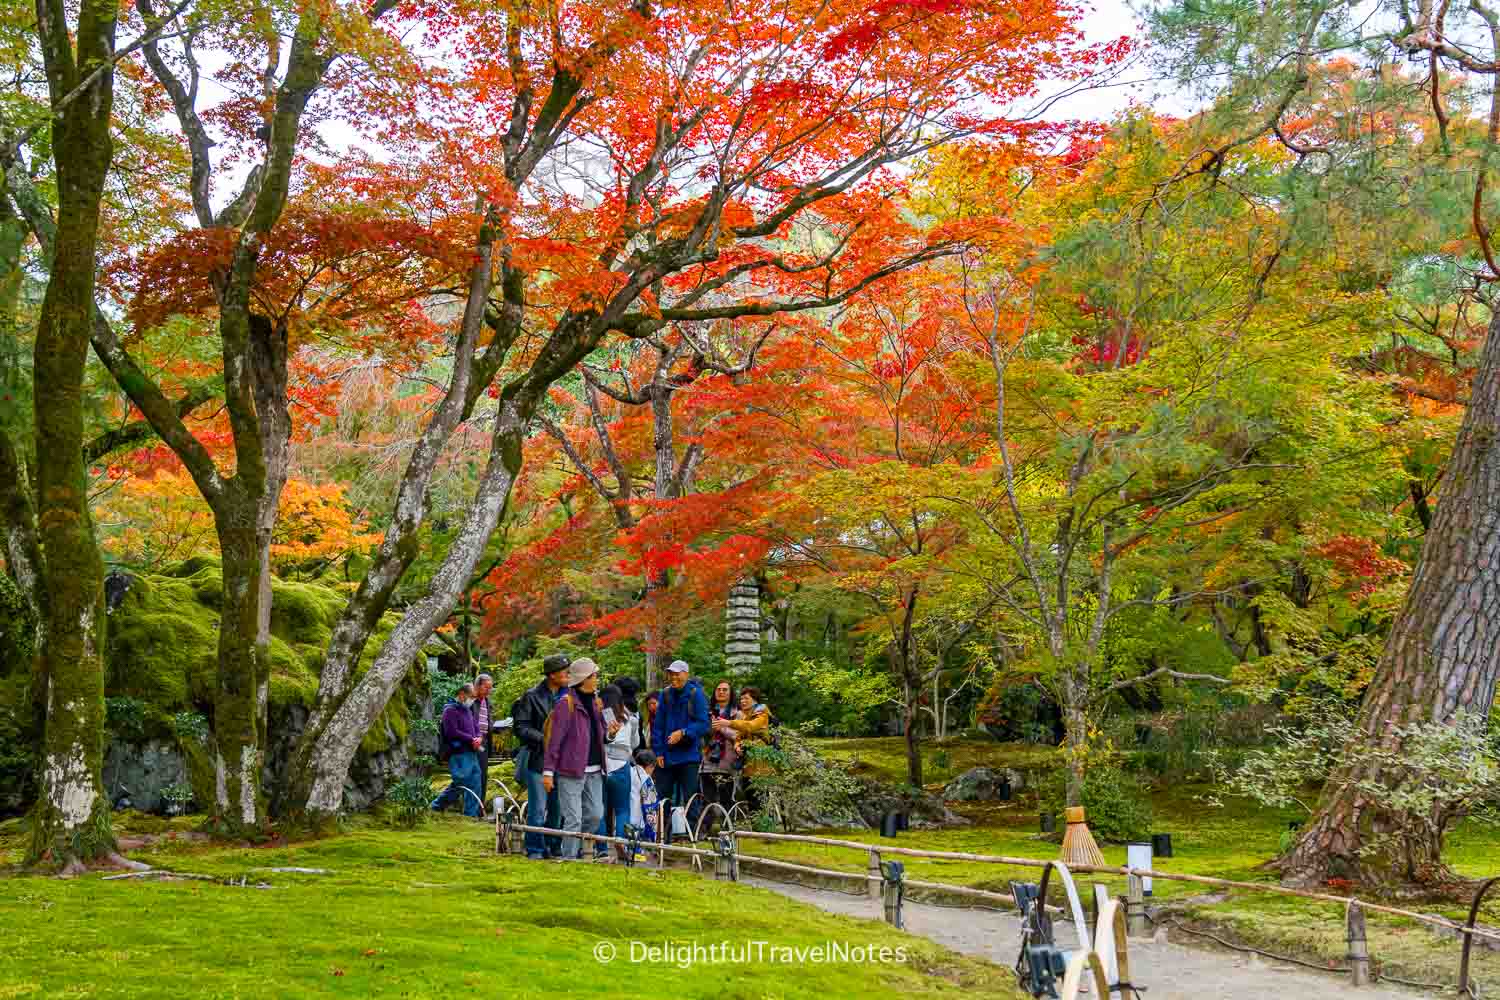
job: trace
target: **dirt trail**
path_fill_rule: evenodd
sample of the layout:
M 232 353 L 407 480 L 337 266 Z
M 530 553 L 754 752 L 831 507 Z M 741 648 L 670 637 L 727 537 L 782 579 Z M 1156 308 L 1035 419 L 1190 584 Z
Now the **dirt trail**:
M 1356 989 L 1343 974 L 1326 974 L 1242 953 L 1191 948 L 1163 941 L 1132 939 L 1129 946 L 1133 980 L 1145 988 L 1146 1000 L 1324 1000 L 1332 996 L 1363 1000 L 1409 1000 L 1425 994 L 1383 984 Z M 953 950 L 1008 966 L 1014 964 L 1019 941 L 1019 920 L 1012 914 L 988 910 L 960 909 L 907 902 L 902 906 L 906 931 L 931 939 Z M 747 882 L 838 914 L 879 920 L 881 913 L 878 901 L 845 893 L 746 877 Z M 1072 925 L 1062 924 L 1058 929 L 1064 948 L 1072 937 Z

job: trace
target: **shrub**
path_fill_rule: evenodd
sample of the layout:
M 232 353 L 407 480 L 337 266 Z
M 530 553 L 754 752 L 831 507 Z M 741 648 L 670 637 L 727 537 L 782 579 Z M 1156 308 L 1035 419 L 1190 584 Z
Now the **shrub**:
M 181 815 L 189 812 L 194 799 L 194 793 L 191 785 L 186 783 L 177 783 L 168 786 L 161 791 L 162 798 L 165 810 L 169 815 Z
M 858 783 L 846 768 L 831 765 L 816 753 L 805 730 L 784 726 L 780 728 L 779 747 L 756 743 L 749 746 L 747 772 L 756 771 L 750 780 L 762 803 L 761 815 L 754 820 L 756 830 L 766 826 L 780 826 L 783 830 L 824 817 L 841 814 L 857 814 L 852 801 L 859 788 Z
M 1138 791 L 1140 782 L 1114 765 L 1093 768 L 1086 772 L 1082 792 L 1082 803 L 1086 811 L 1089 829 L 1098 840 L 1117 843 L 1142 840 L 1149 836 L 1152 824 L 1152 815 L 1148 801 Z M 1067 773 L 1064 769 L 1052 776 L 1042 787 L 1041 808 L 1061 817 L 1066 801 L 1065 794 Z
M 200 713 L 188 711 L 181 711 L 174 714 L 172 718 L 173 729 L 179 740 L 184 742 L 191 740 L 200 743 L 206 742 L 209 736 L 209 728 L 207 718 Z
M 841 665 L 829 659 L 829 649 L 819 642 L 798 639 L 781 641 L 762 648 L 762 663 L 747 674 L 736 678 L 736 687 L 752 685 L 758 688 L 775 718 L 785 724 L 805 729 L 812 736 L 860 734 L 872 731 L 887 697 L 874 695 L 888 678 L 875 670 Z M 810 677 L 826 682 L 833 680 L 833 674 L 819 674 L 826 669 L 852 682 L 812 683 Z
M 932 765 L 935 776 L 946 776 L 950 774 L 952 770 L 952 761 L 949 752 L 945 749 L 940 749 L 934 755 L 932 761 Z
M 1370 764 L 1375 773 L 1401 773 L 1405 777 L 1395 789 L 1365 777 L 1354 778 L 1361 793 L 1380 798 L 1384 807 L 1405 817 L 1395 829 L 1371 835 L 1368 851 L 1384 850 L 1391 840 L 1403 841 L 1409 856 L 1418 856 L 1422 844 L 1439 840 L 1454 821 L 1468 815 L 1494 822 L 1500 812 L 1500 735 L 1483 715 L 1461 714 L 1451 726 L 1433 722 L 1412 723 L 1372 738 L 1359 727 L 1352 709 L 1339 702 L 1326 702 L 1321 713 L 1309 713 L 1303 725 L 1272 726 L 1266 733 L 1274 742 L 1268 747 L 1247 752 L 1238 766 L 1222 765 L 1216 768 L 1217 784 L 1228 793 L 1244 796 L 1272 809 L 1299 805 L 1309 813 L 1315 812 L 1317 785 L 1328 795 L 1328 781 L 1338 780 L 1340 762 L 1350 755 Z
M 386 798 L 392 807 L 397 824 L 410 828 L 424 823 L 430 813 L 430 806 L 433 795 L 431 786 L 426 779 L 417 777 L 407 777 L 396 783 L 387 793 Z
M 109 733 L 116 738 L 132 742 L 139 742 L 144 738 L 146 729 L 145 704 L 138 699 L 128 696 L 106 698 L 106 727 Z

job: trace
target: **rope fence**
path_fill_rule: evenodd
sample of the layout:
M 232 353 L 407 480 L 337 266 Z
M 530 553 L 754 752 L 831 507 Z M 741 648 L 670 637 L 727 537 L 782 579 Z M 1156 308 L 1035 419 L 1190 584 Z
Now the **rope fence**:
M 704 857 L 713 859 L 716 878 L 737 881 L 741 864 L 802 875 L 859 882 L 872 899 L 883 900 L 886 922 L 901 927 L 901 897 L 908 888 L 1001 904 L 1012 910 L 1018 909 L 1013 895 L 975 887 L 906 878 L 899 863 L 884 861 L 886 856 L 973 862 L 1060 872 L 1074 906 L 1059 908 L 1037 901 L 1063 921 L 1084 924 L 1079 939 L 1087 934 L 1086 920 L 1079 909 L 1070 873 L 1122 876 L 1127 880 L 1127 900 L 1120 910 L 1121 921 L 1132 937 L 1147 936 L 1152 919 L 1145 910 L 1144 879 L 1156 879 L 1306 899 L 1344 906 L 1349 945 L 1349 966 L 1332 969 L 1224 941 L 1214 935 L 1175 923 L 1165 925 L 1235 948 L 1314 968 L 1349 973 L 1357 986 L 1377 979 L 1436 989 L 1437 984 L 1413 983 L 1385 973 L 1372 974 L 1365 929 L 1364 912 L 1382 913 L 1437 927 L 1464 939 L 1464 959 L 1458 987 L 1460 994 L 1476 995 L 1468 975 L 1469 950 L 1474 938 L 1500 943 L 1500 932 L 1473 925 L 1479 897 L 1466 925 L 1442 916 L 1340 895 L 1260 883 L 1126 866 L 1065 865 L 1055 860 L 902 847 L 827 837 L 736 829 L 731 826 L 719 834 L 718 851 L 666 843 L 645 842 L 582 831 L 566 835 L 587 842 L 602 843 L 656 853 L 664 865 L 669 854 L 688 857 L 699 870 Z M 864 852 L 869 862 L 865 872 L 825 868 L 739 852 L 740 840 L 805 844 Z M 510 842 L 526 832 L 558 837 L 559 830 L 516 822 L 514 813 L 496 812 L 496 851 L 507 854 L 519 848 Z

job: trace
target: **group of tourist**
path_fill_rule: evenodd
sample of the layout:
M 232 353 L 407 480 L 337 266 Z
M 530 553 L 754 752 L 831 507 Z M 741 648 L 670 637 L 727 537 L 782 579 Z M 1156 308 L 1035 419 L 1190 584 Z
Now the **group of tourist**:
M 526 825 L 557 830 L 558 834 L 525 833 L 525 852 L 531 859 L 605 860 L 625 856 L 623 847 L 612 854 L 602 842 L 587 850 L 579 834 L 586 831 L 649 843 L 670 838 L 673 807 L 682 807 L 681 822 L 696 823 L 703 809 L 714 803 L 726 812 L 754 796 L 747 778 L 748 744 L 771 740 L 771 714 L 752 686 L 736 693 L 728 680 L 717 683 L 710 697 L 684 661 L 674 660 L 667 668 L 667 687 L 643 694 L 634 677 L 622 676 L 601 688 L 598 664 L 586 657 L 573 660 L 559 653 L 543 660 L 541 681 L 521 695 L 511 707 L 512 731 L 519 745 L 515 760 L 517 779 L 526 785 Z M 480 675 L 473 684 L 462 685 L 441 716 L 441 745 L 447 753 L 452 784 L 431 805 L 440 810 L 462 798 L 466 815 L 481 814 L 489 732 L 489 675 Z

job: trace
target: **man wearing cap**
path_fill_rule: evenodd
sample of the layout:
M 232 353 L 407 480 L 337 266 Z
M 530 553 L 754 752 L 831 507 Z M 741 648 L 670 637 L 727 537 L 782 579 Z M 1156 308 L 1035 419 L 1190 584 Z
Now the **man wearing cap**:
M 556 703 L 550 716 L 543 769 L 543 782 L 548 791 L 557 790 L 564 834 L 561 857 L 565 860 L 582 859 L 580 831 L 597 831 L 604 814 L 604 786 L 606 733 L 602 705 L 596 695 L 599 669 L 593 660 L 585 657 L 573 661 L 567 674 L 569 688 Z M 586 855 L 592 857 L 594 852 L 591 848 Z
M 683 660 L 674 660 L 667 668 L 668 687 L 663 690 L 657 712 L 652 722 L 652 747 L 658 756 L 658 768 L 653 776 L 660 799 L 671 799 L 674 806 L 686 805 L 698 789 L 702 742 L 709 730 L 707 699 L 700 685 L 689 680 L 689 667 Z
M 513 730 L 521 744 L 516 759 L 517 778 L 525 782 L 527 790 L 526 825 L 559 829 L 561 824 L 560 805 L 556 792 L 545 788 L 543 781 L 543 764 L 545 752 L 545 725 L 553 707 L 567 688 L 569 656 L 554 653 L 543 661 L 544 680 L 523 694 L 511 707 Z M 540 860 L 547 856 L 558 857 L 561 851 L 561 837 L 526 832 L 525 847 L 528 858 Z

